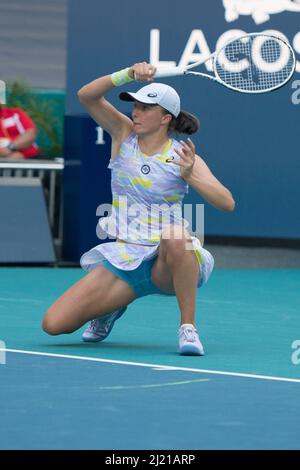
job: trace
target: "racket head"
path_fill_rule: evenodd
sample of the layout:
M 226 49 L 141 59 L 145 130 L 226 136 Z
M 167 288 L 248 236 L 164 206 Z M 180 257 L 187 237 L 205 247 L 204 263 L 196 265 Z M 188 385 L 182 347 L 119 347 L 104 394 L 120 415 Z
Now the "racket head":
M 227 87 L 233 90 L 245 93 L 263 93 L 275 90 L 285 85 L 291 78 L 295 70 L 296 64 L 295 54 L 290 44 L 279 37 L 273 35 L 261 33 L 250 33 L 231 40 L 215 53 L 213 65 L 214 71 L 217 80 Z

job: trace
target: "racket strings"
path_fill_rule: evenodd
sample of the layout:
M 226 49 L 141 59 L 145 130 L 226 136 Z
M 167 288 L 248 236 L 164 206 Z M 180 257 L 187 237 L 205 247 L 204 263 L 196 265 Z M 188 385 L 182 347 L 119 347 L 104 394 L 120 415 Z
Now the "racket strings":
M 253 35 L 244 39 L 240 38 L 231 42 L 220 51 L 215 60 L 215 70 L 217 77 L 227 85 L 239 90 L 252 91 L 262 91 L 278 87 L 278 85 L 285 83 L 290 77 L 294 70 L 294 57 L 292 52 L 288 45 L 279 39 L 271 37 L 265 37 L 262 35 Z

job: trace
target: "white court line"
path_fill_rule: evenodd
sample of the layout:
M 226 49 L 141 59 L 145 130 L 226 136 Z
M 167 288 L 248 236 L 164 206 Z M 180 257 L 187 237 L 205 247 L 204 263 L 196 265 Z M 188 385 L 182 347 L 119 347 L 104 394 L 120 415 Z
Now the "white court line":
M 289 378 L 259 375 L 242 373 L 230 372 L 223 371 L 209 370 L 194 368 L 171 366 L 156 364 L 142 363 L 107 359 L 60 354 L 48 353 L 23 350 L 19 350 L 4 348 L 0 348 L 0 351 L 2 351 L 23 354 L 70 359 L 103 363 L 107 363 L 125 365 L 145 367 L 153 368 L 157 368 L 160 370 L 178 370 L 182 371 L 209 374 L 230 376 L 276 381 L 289 382 L 296 383 L 300 383 L 300 379 L 293 379 Z
M 119 385 L 121 386 L 105 386 L 97 387 L 98 390 L 126 390 L 135 389 L 146 388 L 144 389 L 153 388 L 160 388 L 168 386 L 186 385 L 187 384 L 203 382 L 208 382 L 211 380 L 209 379 L 197 379 L 195 380 L 189 380 L 173 382 L 169 382 L 156 384 L 132 385 L 128 386 Z

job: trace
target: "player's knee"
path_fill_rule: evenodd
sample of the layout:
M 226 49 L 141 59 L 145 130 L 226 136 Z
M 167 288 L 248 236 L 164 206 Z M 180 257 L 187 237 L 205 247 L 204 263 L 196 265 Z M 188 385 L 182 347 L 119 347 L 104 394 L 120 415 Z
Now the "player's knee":
M 42 321 L 42 328 L 44 331 L 45 332 L 50 335 L 55 335 L 59 334 L 59 331 L 55 322 L 52 320 L 50 315 L 48 315 L 48 312 L 47 312 Z
M 173 225 L 166 229 L 162 234 L 162 239 L 161 243 L 164 244 L 164 248 L 165 248 L 168 254 L 172 255 L 172 257 L 181 257 L 185 253 L 187 240 L 187 234 L 184 228 L 180 226 Z
M 50 312 L 48 311 L 44 317 L 42 323 L 42 328 L 47 334 L 55 336 L 55 335 L 72 333 L 74 331 L 68 331 L 68 329 L 62 327 L 61 323 L 54 319 Z

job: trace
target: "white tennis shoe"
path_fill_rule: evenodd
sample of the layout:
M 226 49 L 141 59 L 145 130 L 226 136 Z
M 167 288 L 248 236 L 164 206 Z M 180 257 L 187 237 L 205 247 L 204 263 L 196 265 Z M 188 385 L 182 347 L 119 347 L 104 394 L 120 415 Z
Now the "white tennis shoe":
M 201 356 L 205 355 L 203 346 L 199 338 L 198 333 L 195 327 L 191 324 L 182 324 L 179 330 L 179 351 L 181 355 L 199 355 Z
M 126 311 L 127 307 L 117 310 L 116 311 L 99 317 L 91 321 L 89 326 L 84 332 L 82 336 L 82 340 L 86 342 L 96 342 L 103 341 L 110 333 L 116 320 L 120 318 Z

